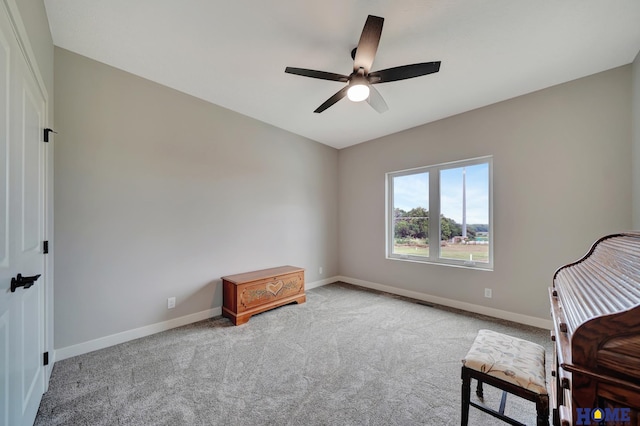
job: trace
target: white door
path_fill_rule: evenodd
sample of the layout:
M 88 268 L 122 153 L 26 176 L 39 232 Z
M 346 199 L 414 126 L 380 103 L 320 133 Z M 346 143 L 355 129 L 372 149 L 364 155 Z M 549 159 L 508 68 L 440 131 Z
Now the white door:
M 0 2 L 0 425 L 32 425 L 45 387 L 45 377 L 43 365 L 44 331 L 44 257 L 42 249 L 44 230 L 44 156 L 43 129 L 45 121 L 45 102 L 13 31 L 4 2 Z M 12 291 L 11 283 L 19 274 L 23 277 L 41 276 L 27 289 L 21 286 Z

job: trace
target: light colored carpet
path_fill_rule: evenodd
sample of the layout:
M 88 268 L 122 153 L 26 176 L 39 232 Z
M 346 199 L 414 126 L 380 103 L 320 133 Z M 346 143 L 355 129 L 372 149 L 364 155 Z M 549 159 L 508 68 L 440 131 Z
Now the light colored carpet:
M 218 317 L 55 363 L 48 392 L 43 397 L 35 425 L 409 425 L 460 425 L 460 377 L 461 361 L 479 330 L 485 328 L 523 338 L 546 346 L 549 365 L 552 349 L 548 331 L 437 306 L 429 306 L 401 297 L 370 291 L 343 283 L 336 283 L 307 291 L 307 304 L 289 305 L 255 316 L 246 324 L 235 327 L 225 318 Z M 535 424 L 535 404 L 509 395 L 506 414 L 528 424 Z M 469 425 L 493 425 L 502 423 L 472 407 Z M 485 385 L 485 402 L 496 407 L 501 393 Z

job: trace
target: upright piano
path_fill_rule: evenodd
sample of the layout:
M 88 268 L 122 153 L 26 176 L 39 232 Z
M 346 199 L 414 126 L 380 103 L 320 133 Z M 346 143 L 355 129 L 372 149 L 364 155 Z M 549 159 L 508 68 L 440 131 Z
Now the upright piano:
M 640 232 L 629 232 L 605 236 L 594 243 L 588 253 L 581 259 L 558 269 L 553 276 L 553 286 L 549 289 L 553 324 L 551 337 L 554 342 L 554 361 L 550 394 L 554 425 L 591 425 L 602 424 L 640 426 Z

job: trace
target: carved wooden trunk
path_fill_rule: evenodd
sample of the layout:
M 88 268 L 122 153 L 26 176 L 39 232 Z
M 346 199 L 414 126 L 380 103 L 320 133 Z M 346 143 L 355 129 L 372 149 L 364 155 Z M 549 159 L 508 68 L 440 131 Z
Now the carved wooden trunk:
M 304 285 L 304 269 L 292 266 L 283 266 L 274 268 L 222 277 L 223 287 L 223 303 L 222 314 L 232 321 L 235 326 L 246 323 L 252 315 L 277 307 L 294 302 L 303 304 L 306 300 Z

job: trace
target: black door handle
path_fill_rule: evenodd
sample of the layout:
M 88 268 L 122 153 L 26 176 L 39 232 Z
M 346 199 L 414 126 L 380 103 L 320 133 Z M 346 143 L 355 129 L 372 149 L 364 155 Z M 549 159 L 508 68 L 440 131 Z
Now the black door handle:
M 30 288 L 34 283 L 41 275 L 40 274 L 28 277 L 24 277 L 20 274 L 17 274 L 17 276 L 11 279 L 11 292 L 15 292 L 18 287 L 23 287 L 26 289 Z

